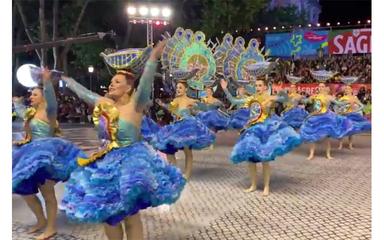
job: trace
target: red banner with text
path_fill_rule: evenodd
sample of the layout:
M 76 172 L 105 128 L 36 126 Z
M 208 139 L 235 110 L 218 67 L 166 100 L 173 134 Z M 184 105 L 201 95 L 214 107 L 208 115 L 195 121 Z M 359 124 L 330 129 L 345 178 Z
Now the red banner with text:
M 330 54 L 358 54 L 371 53 L 371 29 L 365 28 L 363 29 L 357 29 L 337 30 L 333 30 L 329 32 L 328 37 L 328 48 Z

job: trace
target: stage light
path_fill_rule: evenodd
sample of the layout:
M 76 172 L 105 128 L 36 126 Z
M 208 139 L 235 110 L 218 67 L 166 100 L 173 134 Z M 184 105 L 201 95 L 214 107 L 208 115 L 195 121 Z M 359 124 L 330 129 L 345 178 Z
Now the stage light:
M 151 16 L 156 17 L 160 14 L 160 9 L 156 7 L 152 7 L 150 10 Z
M 127 11 L 128 15 L 135 15 L 136 13 L 136 8 L 135 7 L 131 7 L 131 6 L 127 8 Z
M 330 26 L 330 23 L 329 22 L 325 25 Z
M 170 17 L 172 12 L 171 13 L 171 9 L 166 7 L 167 8 L 163 8 L 162 11 L 162 16 L 164 17 L 168 17 L 166 18 Z
M 149 9 L 147 7 L 143 6 L 139 8 L 139 14 L 143 16 L 147 16 L 149 11 Z

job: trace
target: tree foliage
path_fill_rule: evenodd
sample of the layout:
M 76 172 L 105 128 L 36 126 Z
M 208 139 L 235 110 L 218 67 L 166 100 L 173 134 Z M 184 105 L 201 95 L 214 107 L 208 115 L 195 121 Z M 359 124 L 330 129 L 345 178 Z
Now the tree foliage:
M 221 31 L 228 32 L 232 32 L 237 29 L 249 29 L 255 21 L 258 14 L 265 8 L 267 1 L 265 0 L 202 0 L 203 5 L 202 20 L 202 29 L 206 34 L 209 37 L 214 35 L 218 35 Z

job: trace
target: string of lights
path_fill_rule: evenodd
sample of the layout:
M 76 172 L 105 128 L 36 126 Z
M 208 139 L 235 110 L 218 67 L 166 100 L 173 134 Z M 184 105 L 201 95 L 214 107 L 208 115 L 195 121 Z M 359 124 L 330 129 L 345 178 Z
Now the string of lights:
M 300 25 L 295 25 L 269 26 L 259 26 L 245 30 L 237 29 L 234 31 L 235 33 L 244 32 L 281 32 L 290 31 L 290 29 L 306 28 L 315 29 L 313 30 L 320 29 L 345 28 L 358 27 L 370 27 L 371 25 L 371 20 L 369 19 L 365 21 L 358 20 L 355 24 L 350 21 L 346 23 L 342 24 L 341 22 L 337 22 L 334 24 L 329 23 L 331 22 L 327 22 L 324 24 L 320 23 L 314 24 L 309 23 L 306 25 L 298 24 Z M 220 34 L 224 34 L 226 33 L 223 29 Z

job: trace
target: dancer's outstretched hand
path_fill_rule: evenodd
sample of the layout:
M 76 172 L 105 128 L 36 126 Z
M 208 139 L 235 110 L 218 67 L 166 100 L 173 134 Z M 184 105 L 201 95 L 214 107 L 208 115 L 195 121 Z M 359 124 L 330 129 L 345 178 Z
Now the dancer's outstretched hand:
M 154 48 L 152 51 L 149 59 L 153 61 L 157 61 L 160 57 L 167 42 L 167 40 L 163 40 L 159 42 L 158 43 Z

